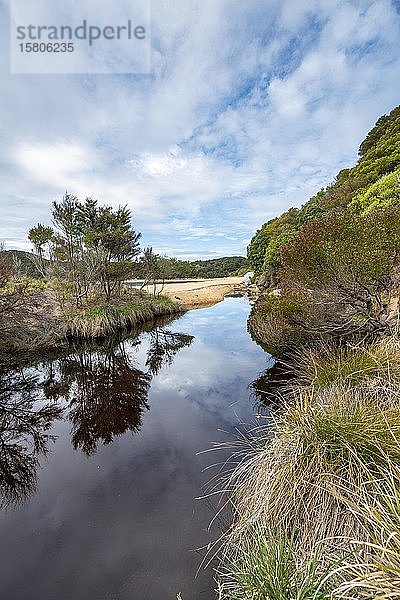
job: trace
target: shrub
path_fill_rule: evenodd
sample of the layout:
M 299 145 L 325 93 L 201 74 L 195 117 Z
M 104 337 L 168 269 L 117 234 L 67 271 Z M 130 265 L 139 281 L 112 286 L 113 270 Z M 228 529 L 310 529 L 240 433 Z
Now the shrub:
M 286 293 L 280 296 L 265 295 L 261 297 L 252 310 L 248 324 L 249 331 L 254 340 L 274 356 L 282 356 L 300 344 L 304 343 L 309 339 L 310 331 L 306 324 L 310 319 L 312 311 L 312 305 L 306 295 Z
M 357 194 L 348 207 L 365 215 L 378 208 L 385 208 L 395 203 L 398 203 L 400 199 L 400 168 L 398 168 L 390 174 L 384 176 L 371 186 Z
M 312 296 L 317 304 L 324 306 L 332 315 L 332 330 L 346 326 L 350 331 L 360 329 L 380 330 L 388 329 L 388 309 L 392 292 L 398 284 L 398 278 L 396 272 L 400 258 L 400 207 L 393 206 L 362 217 L 356 214 L 342 213 L 334 214 L 325 219 L 306 224 L 291 241 L 280 250 L 283 264 L 282 275 L 285 285 L 300 290 L 312 290 Z

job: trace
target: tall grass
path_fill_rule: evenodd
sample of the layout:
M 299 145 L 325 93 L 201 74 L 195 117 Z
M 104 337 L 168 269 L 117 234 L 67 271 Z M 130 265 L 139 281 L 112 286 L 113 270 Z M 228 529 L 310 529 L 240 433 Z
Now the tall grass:
M 162 296 L 152 298 L 142 295 L 136 300 L 118 304 L 103 304 L 87 307 L 67 313 L 64 317 L 64 335 L 71 338 L 90 339 L 104 337 L 128 330 L 158 317 L 182 313 L 182 308 L 171 300 Z
M 350 510 L 365 523 L 369 538 L 366 542 L 355 541 L 354 545 L 365 549 L 364 555 L 369 556 L 367 561 L 360 560 L 347 565 L 345 581 L 340 585 L 338 590 L 342 598 L 400 598 L 400 467 L 389 462 L 383 470 L 379 479 L 369 483 L 375 488 L 375 495 L 366 495 L 363 490 L 359 491 L 353 503 L 349 504 Z
M 326 346 L 306 352 L 298 366 L 298 379 L 286 401 L 274 414 L 271 423 L 252 432 L 235 450 L 236 466 L 226 477 L 222 487 L 228 491 L 234 514 L 232 526 L 225 536 L 219 580 L 221 600 L 267 600 L 300 598 L 297 587 L 276 596 L 280 584 L 271 582 L 271 571 L 284 582 L 288 568 L 297 582 L 305 580 L 305 573 L 314 565 L 313 582 L 320 582 L 304 598 L 400 598 L 400 342 L 396 337 L 379 341 L 369 348 L 339 348 Z M 276 531 L 255 542 L 253 533 L 254 529 L 265 532 Z M 329 590 L 321 584 L 334 581 L 337 588 Z M 343 560 L 338 568 L 333 565 Z
M 296 527 L 296 540 L 302 552 L 307 552 L 321 540 L 362 536 L 363 532 L 358 519 L 348 510 L 343 501 L 343 489 L 354 490 L 365 485 L 366 478 L 365 471 L 373 478 L 387 460 L 400 464 L 400 403 L 383 400 L 381 394 L 364 390 L 333 387 L 317 395 L 313 390 L 300 390 L 296 398 L 277 415 L 273 425 L 274 435 L 271 441 L 271 429 L 265 433 L 261 429 L 256 440 L 252 438 L 250 447 L 243 451 L 244 458 L 229 479 L 229 487 L 234 490 L 234 500 L 236 515 L 234 531 L 236 535 L 246 532 L 249 524 L 263 523 L 267 526 L 277 525 L 286 535 Z
M 299 564 L 293 540 L 283 536 L 276 530 L 264 531 L 260 526 L 255 526 L 248 531 L 244 543 L 239 546 L 236 554 L 231 551 L 224 559 L 218 571 L 219 581 L 219 598 L 233 600 L 303 600 L 327 600 L 332 597 L 332 584 L 330 580 L 329 571 L 334 571 L 335 565 L 331 565 L 324 571 L 319 568 L 320 549 L 316 550 L 315 555 L 303 564 Z
M 389 384 L 400 384 L 400 341 L 395 335 L 377 341 L 371 345 L 340 346 L 336 344 L 322 343 L 313 348 L 303 348 L 292 355 L 291 364 L 292 369 L 297 377 L 297 383 L 301 385 L 309 385 L 316 389 L 321 389 L 335 383 L 352 386 L 361 384 L 376 385 L 380 383 L 385 387 Z

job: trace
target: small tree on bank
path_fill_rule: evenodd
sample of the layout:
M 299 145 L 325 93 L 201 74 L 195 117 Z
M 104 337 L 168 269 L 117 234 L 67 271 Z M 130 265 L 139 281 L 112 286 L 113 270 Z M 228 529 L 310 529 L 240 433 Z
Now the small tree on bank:
M 75 303 L 78 307 L 91 296 L 101 294 L 108 300 L 113 296 L 120 296 L 123 281 L 133 275 L 137 255 L 140 253 L 139 242 L 141 234 L 133 230 L 131 224 L 131 212 L 126 206 L 113 209 L 108 206 L 99 206 L 97 200 L 88 197 L 83 203 L 75 196 L 66 193 L 60 202 L 52 202 L 52 217 L 54 228 L 46 227 L 40 224 L 31 229 L 28 236 L 35 248 L 42 273 L 59 281 L 63 281 L 71 292 Z
M 50 250 L 53 239 L 53 229 L 50 227 L 46 227 L 40 224 L 39 224 L 29 230 L 28 239 L 33 245 L 36 252 L 35 266 L 43 277 L 45 277 L 48 270 L 48 263 L 50 256 Z

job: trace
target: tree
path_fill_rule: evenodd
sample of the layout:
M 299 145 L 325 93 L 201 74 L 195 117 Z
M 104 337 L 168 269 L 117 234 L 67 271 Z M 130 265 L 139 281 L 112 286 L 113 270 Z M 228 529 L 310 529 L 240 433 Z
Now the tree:
M 35 263 L 36 268 L 39 270 L 43 277 L 46 276 L 48 270 L 46 266 L 46 253 L 48 258 L 49 258 L 51 243 L 53 240 L 54 232 L 52 228 L 39 224 L 29 230 L 28 238 L 34 246 L 37 256 Z
M 375 330 L 387 326 L 388 309 L 391 297 L 399 283 L 398 270 L 400 263 L 400 207 L 392 206 L 363 216 L 347 212 L 335 213 L 324 219 L 311 222 L 305 225 L 290 242 L 281 248 L 282 268 L 282 278 L 287 288 L 309 292 L 321 305 L 335 307 L 334 313 L 339 317 L 354 319 L 366 323 Z
M 141 289 L 149 285 L 153 285 L 153 294 L 156 294 L 157 279 L 158 280 L 160 276 L 160 269 L 159 256 L 154 252 L 152 247 L 148 247 L 143 250 L 141 258 L 141 263 L 144 274 L 144 281 L 141 287 Z
M 139 242 L 141 234 L 132 230 L 131 223 L 131 211 L 126 207 L 120 207 L 115 211 L 110 207 L 98 207 L 95 200 L 88 198 L 80 211 L 84 236 L 83 240 L 86 247 L 100 254 L 103 258 L 103 263 L 101 271 L 101 283 L 104 294 L 109 299 L 115 290 L 120 290 L 122 282 L 133 275 L 133 262 L 140 252 Z
M 263 266 L 267 250 L 276 238 L 293 230 L 297 225 L 297 221 L 299 213 L 299 209 L 295 208 L 291 208 L 280 216 L 265 223 L 252 239 L 247 250 L 247 255 L 250 266 L 256 274 L 260 274 L 263 270 Z
M 45 272 L 45 247 L 52 260 L 52 272 L 56 279 L 68 282 L 67 288 L 71 287 L 75 305 L 79 306 L 92 295 L 101 292 L 109 301 L 114 294 L 120 295 L 122 282 L 132 275 L 136 258 L 140 251 L 139 246 L 140 233 L 133 231 L 131 223 L 131 212 L 126 206 L 113 209 L 108 206 L 99 206 L 97 200 L 88 197 L 83 203 L 76 196 L 66 193 L 60 202 L 53 202 L 52 215 L 54 230 L 39 224 L 30 230 L 29 237 L 35 247 L 43 272 Z

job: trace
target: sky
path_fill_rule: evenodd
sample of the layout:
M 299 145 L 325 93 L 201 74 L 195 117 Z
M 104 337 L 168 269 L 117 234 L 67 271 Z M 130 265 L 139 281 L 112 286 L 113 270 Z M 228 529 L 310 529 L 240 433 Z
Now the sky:
M 292 206 L 298 206 L 333 180 L 339 169 L 356 164 L 359 144 L 379 117 L 400 103 L 400 4 L 399 0 L 167 0 L 151 0 L 151 73 L 144 75 L 10 75 L 8 2 L 0 2 L 0 132 L 1 142 L 0 181 L 1 196 L 0 238 L 8 248 L 30 250 L 26 232 L 36 223 L 51 224 L 51 201 L 61 198 L 65 190 L 83 199 L 89 195 L 110 206 L 128 205 L 132 212 L 134 229 L 142 232 L 142 246 L 152 245 L 156 252 L 188 260 L 243 254 L 253 234 L 265 222 Z M 86 0 L 78 3 L 83 14 Z

